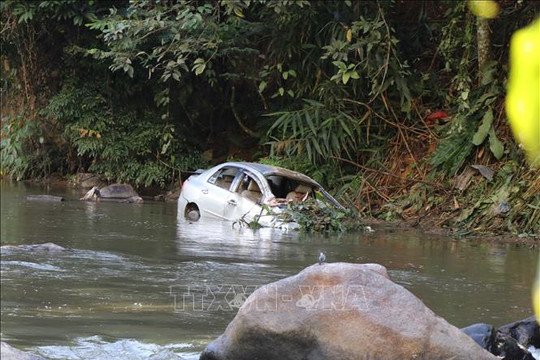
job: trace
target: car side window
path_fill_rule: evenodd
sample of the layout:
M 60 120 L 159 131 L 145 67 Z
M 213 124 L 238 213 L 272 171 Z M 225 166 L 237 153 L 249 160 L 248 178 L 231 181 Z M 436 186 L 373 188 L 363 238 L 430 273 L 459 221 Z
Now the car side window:
M 234 179 L 238 172 L 238 168 L 230 167 L 224 167 L 215 172 L 208 180 L 208 182 L 224 189 L 229 190 Z
M 256 203 L 260 202 L 262 198 L 262 193 L 259 185 L 257 181 L 251 176 L 245 173 L 238 187 L 237 191 L 241 196 L 250 200 Z

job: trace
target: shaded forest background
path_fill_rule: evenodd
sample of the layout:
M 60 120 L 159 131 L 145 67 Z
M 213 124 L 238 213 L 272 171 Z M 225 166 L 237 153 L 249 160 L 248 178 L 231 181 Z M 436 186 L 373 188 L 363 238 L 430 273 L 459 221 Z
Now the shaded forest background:
M 164 189 L 179 183 L 186 172 L 227 160 L 261 161 L 305 172 L 338 195 L 342 202 L 357 209 L 361 214 L 389 220 L 401 219 L 426 226 L 448 226 L 459 232 L 484 231 L 529 234 L 540 233 L 540 179 L 537 171 L 531 170 L 510 133 L 504 108 L 510 34 L 527 24 L 540 14 L 540 2 L 499 0 L 500 14 L 490 21 L 473 16 L 464 1 L 405 0 L 383 1 L 226 0 L 104 0 L 7 0 L 2 2 L 1 94 L 2 98 L 1 173 L 17 180 L 47 178 L 54 174 L 67 176 L 80 172 L 100 173 L 111 181 L 127 182 L 140 187 L 158 186 Z

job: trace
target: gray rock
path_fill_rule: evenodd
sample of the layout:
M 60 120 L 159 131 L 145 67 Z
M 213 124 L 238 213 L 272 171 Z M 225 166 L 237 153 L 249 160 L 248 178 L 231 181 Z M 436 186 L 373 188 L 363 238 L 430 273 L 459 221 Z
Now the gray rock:
M 479 324 L 474 324 L 461 329 L 461 330 L 475 341 L 479 345 L 483 348 L 492 353 L 494 349 L 496 330 L 492 325 L 481 323 L 477 323 Z
M 127 184 L 113 184 L 103 188 L 99 190 L 100 198 L 107 199 L 127 199 L 136 197 L 140 198 L 136 191 L 135 191 L 131 185 Z
M 376 264 L 329 263 L 323 266 L 315 265 L 308 267 L 298 274 L 261 287 L 249 296 L 223 334 L 207 346 L 201 355 L 200 360 L 245 360 L 249 359 L 268 360 L 293 360 L 302 359 L 309 360 L 338 359 L 342 360 L 381 359 L 497 359 L 493 355 L 480 347 L 469 337 L 434 313 L 409 291 L 391 281 L 385 268 Z
M 0 347 L 0 358 L 3 360 L 45 360 L 45 359 L 37 355 L 19 350 L 2 341 Z
M 64 198 L 62 197 L 50 195 L 27 195 L 26 198 L 27 200 L 34 201 L 40 201 L 59 202 L 64 201 Z

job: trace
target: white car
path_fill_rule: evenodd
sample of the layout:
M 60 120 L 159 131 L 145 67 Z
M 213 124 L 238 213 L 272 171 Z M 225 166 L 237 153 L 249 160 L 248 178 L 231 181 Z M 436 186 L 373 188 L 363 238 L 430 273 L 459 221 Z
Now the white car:
M 279 167 L 255 163 L 239 162 L 227 162 L 203 171 L 198 171 L 184 182 L 178 201 L 178 216 L 185 217 L 194 222 L 200 218 L 213 217 L 233 221 L 258 222 L 260 226 L 294 228 L 298 225 L 294 223 L 285 223 L 275 216 L 284 210 L 288 202 L 302 202 L 309 198 L 314 198 L 320 201 L 325 201 L 340 209 L 345 210 L 343 206 L 324 190 L 320 184 L 303 174 Z

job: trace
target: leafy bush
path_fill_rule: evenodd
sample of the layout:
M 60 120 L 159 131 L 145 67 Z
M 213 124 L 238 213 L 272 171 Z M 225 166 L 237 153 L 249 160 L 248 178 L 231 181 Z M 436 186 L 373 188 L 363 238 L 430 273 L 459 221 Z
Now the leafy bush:
M 62 125 L 64 129 L 63 137 L 77 153 L 77 157 L 82 165 L 79 171 L 90 171 L 102 174 L 112 180 L 147 186 L 155 184 L 164 187 L 183 171 L 203 166 L 202 154 L 182 134 L 178 134 L 175 126 L 161 119 L 158 114 L 147 112 L 138 116 L 135 112 L 125 108 L 120 108 L 114 111 L 102 94 L 93 87 L 91 82 L 81 86 L 73 82 L 68 82 L 60 92 L 52 98 L 41 113 Z
M 51 168 L 59 165 L 60 158 L 58 153 L 55 151 L 55 147 L 51 145 L 37 122 L 29 121 L 25 118 L 19 116 L 12 119 L 6 117 L 2 119 L 5 123 L 1 130 L 0 155 L 1 162 L 0 163 L 1 169 L 0 173 L 12 176 L 15 180 L 21 180 L 30 178 L 39 179 L 44 178 L 51 173 Z

